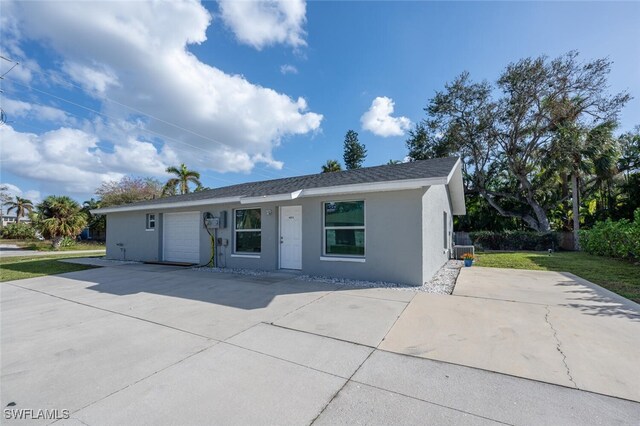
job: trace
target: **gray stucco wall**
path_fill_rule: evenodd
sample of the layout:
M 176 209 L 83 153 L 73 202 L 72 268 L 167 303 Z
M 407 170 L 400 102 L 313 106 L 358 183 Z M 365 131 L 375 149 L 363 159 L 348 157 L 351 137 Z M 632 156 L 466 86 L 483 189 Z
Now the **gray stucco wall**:
M 451 203 L 445 186 L 430 186 L 424 193 L 422 197 L 422 267 L 423 281 L 428 281 L 440 268 L 448 259 L 452 241 L 453 220 L 451 212 Z M 446 231 L 444 224 L 444 215 L 445 211 L 447 226 Z M 445 231 L 446 233 L 446 244 L 445 241 Z
M 215 205 L 173 209 L 168 212 L 189 211 L 210 212 L 217 217 L 222 210 L 227 211 L 227 228 L 217 230 L 217 237 L 227 239 L 230 244 L 226 247 L 217 247 L 219 264 L 232 268 L 245 268 L 265 270 L 274 270 L 279 268 L 279 206 L 302 205 L 302 264 L 303 272 L 310 275 L 331 276 L 368 280 L 378 280 L 417 285 L 429 278 L 448 258 L 443 249 L 442 210 L 450 211 L 447 193 L 443 186 L 425 189 L 308 198 L 276 203 L 262 203 L 258 205 Z M 366 261 L 361 263 L 321 260 L 323 224 L 322 203 L 326 201 L 343 201 L 348 200 L 365 200 L 366 243 Z M 111 213 L 107 215 L 107 258 L 122 259 L 121 250 L 117 243 L 124 244 L 127 260 L 162 260 L 162 216 L 167 210 L 124 213 Z M 261 232 L 262 246 L 259 258 L 233 257 L 233 209 L 253 207 L 261 209 L 262 227 Z M 211 254 L 211 240 L 205 228 L 200 226 L 200 264 L 208 263 Z M 156 231 L 145 231 L 145 213 L 155 213 L 157 218 Z

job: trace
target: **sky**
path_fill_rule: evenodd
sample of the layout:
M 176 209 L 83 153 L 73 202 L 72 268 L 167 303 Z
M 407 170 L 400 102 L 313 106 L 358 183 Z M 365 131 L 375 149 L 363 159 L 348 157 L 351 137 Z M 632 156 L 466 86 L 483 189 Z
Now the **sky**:
M 49 2 L 0 0 L 0 55 L 20 63 L 1 79 L 1 106 L 7 122 L 0 127 L 0 181 L 13 193 L 38 202 L 48 195 L 68 195 L 81 202 L 91 198 L 99 184 L 129 175 L 167 179 L 166 167 L 182 163 L 201 172 L 203 186 L 213 187 L 318 172 L 327 159 L 342 160 L 343 135 L 352 128 L 368 150 L 365 167 L 405 158 L 407 131 L 426 116 L 423 109 L 433 94 L 465 70 L 476 80 L 495 81 L 506 65 L 525 57 L 545 55 L 553 58 L 572 50 L 579 50 L 581 61 L 607 57 L 614 62 L 609 77 L 611 93 L 627 90 L 634 98 L 621 113 L 619 133 L 640 125 L 640 2 L 457 2 L 273 1 L 161 2 L 127 1 Z M 13 65 L 4 59 L 0 64 L 2 75 Z

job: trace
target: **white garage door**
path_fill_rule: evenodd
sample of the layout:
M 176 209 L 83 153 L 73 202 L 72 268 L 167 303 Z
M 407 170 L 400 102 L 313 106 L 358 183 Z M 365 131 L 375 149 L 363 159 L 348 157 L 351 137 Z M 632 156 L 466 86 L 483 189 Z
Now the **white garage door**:
M 172 213 L 164 214 L 163 219 L 163 238 L 164 248 L 163 257 L 165 261 L 200 263 L 199 249 L 200 212 L 183 212 L 181 213 Z

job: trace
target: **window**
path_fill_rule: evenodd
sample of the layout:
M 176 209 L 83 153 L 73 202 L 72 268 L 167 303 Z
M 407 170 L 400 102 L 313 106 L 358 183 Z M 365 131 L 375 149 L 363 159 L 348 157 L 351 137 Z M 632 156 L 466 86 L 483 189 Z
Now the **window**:
M 443 235 L 444 249 L 448 249 L 449 248 L 448 239 L 448 216 L 447 211 L 443 212 Z
M 364 257 L 365 253 L 365 220 L 364 201 L 350 201 L 346 202 L 324 202 L 324 255 L 347 256 L 353 256 Z
M 146 230 L 154 230 L 156 221 L 155 218 L 155 214 L 147 214 L 146 217 Z
M 239 209 L 235 210 L 234 221 L 235 245 L 235 253 L 261 253 L 261 209 Z

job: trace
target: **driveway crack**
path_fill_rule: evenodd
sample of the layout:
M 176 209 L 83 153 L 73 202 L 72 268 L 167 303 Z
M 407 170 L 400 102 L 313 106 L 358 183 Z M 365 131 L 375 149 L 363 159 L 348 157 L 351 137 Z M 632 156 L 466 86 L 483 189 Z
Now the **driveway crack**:
M 557 351 L 561 354 L 563 364 L 566 370 L 566 373 L 569 379 L 576 389 L 579 389 L 571 374 L 571 372 L 567 363 L 567 359 L 566 355 L 562 349 L 562 344 L 558 336 L 557 330 L 556 330 L 551 322 L 550 323 L 549 317 L 551 313 L 549 305 L 545 305 L 546 310 L 545 319 L 546 322 L 550 327 L 553 332 L 553 335 L 556 342 L 556 347 Z

